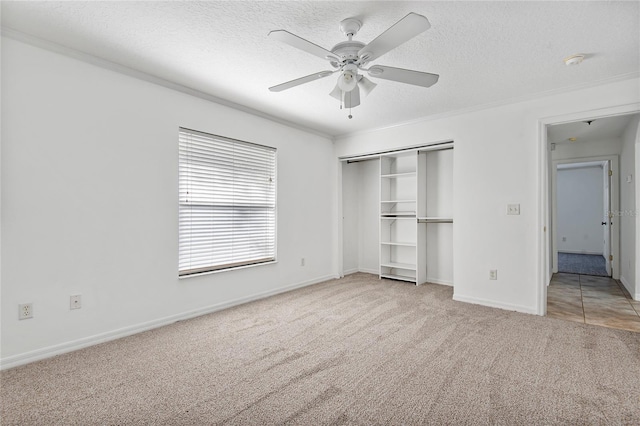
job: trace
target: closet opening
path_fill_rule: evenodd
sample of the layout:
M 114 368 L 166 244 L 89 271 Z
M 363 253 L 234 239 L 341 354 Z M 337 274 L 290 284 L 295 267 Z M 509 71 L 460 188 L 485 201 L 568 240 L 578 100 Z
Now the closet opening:
M 428 283 L 453 285 L 453 142 L 449 142 L 398 150 L 393 150 L 342 159 L 342 275 L 360 272 L 375 274 L 381 279 L 391 279 L 416 284 Z

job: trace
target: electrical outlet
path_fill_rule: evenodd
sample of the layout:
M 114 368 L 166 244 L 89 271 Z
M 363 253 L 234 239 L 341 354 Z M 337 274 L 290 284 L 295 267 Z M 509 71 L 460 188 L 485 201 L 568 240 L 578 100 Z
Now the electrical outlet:
M 567 237 L 565 236 L 562 237 L 562 242 L 566 242 L 567 241 Z
M 302 256 L 300 264 L 301 266 L 305 266 L 305 258 L 303 257 Z
M 79 309 L 81 308 L 81 295 L 74 295 L 70 296 L 70 310 Z
M 492 280 L 497 280 L 497 270 L 490 270 L 489 273 L 489 279 Z
M 520 204 L 508 204 L 507 207 L 507 215 L 520 215 Z
M 27 303 L 25 304 L 19 304 L 19 320 L 28 319 L 33 318 L 33 304 L 31 303 Z

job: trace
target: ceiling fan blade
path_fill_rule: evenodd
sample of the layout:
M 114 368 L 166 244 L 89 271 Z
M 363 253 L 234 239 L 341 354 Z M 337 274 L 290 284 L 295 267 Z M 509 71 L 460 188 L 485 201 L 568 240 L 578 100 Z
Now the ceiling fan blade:
M 274 86 L 270 87 L 269 90 L 273 92 L 278 92 L 306 83 L 326 77 L 331 75 L 336 71 L 322 71 L 316 73 L 293 80 Z
M 326 60 L 327 59 L 337 59 L 336 55 L 329 51 L 317 45 L 291 33 L 285 30 L 273 30 L 268 35 L 269 37 L 289 45 Z
M 387 66 L 375 65 L 369 69 L 369 75 L 376 78 L 389 80 L 425 87 L 429 87 L 435 84 L 439 80 L 439 75 L 423 72 L 392 67 Z
M 414 13 L 410 13 L 403 18 L 372 41 L 361 49 L 358 54 L 365 63 L 372 61 L 430 28 L 430 24 L 427 18 L 421 15 Z

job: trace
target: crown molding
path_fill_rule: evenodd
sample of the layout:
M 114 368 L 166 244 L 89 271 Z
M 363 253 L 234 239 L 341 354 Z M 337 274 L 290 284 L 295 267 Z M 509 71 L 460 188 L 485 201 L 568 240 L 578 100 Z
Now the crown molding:
M 368 134 L 400 127 L 466 114 L 505 106 L 524 102 L 536 100 L 555 95 L 567 93 L 622 81 L 640 78 L 640 72 L 632 72 L 608 78 L 561 88 L 511 98 L 464 108 L 431 115 L 375 128 L 346 133 L 334 136 L 334 141 L 350 137 Z
M 164 79 L 160 77 L 125 66 L 87 53 L 71 48 L 7 27 L 2 27 L 0 34 L 5 37 L 75 59 L 96 66 L 183 93 L 242 112 L 247 113 L 292 128 L 326 138 L 333 141 L 333 136 L 324 132 L 284 119 L 275 116 L 253 108 L 224 99 L 196 89 Z
M 334 135 L 278 117 L 256 109 L 224 99 L 196 89 L 180 84 L 74 49 L 7 27 L 2 27 L 0 35 L 37 47 L 79 60 L 83 62 L 180 92 L 268 120 L 292 128 L 328 139 L 334 142 L 340 139 L 382 131 L 480 111 L 523 102 L 535 100 L 550 96 L 556 95 L 627 80 L 640 78 L 640 72 L 633 72 L 595 81 L 521 96 L 430 115 L 385 126 Z

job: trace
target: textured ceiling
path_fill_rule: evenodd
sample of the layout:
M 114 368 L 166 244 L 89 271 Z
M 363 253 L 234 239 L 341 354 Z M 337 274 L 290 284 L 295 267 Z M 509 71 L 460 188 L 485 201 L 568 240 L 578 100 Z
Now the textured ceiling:
M 152 2 L 14 2 L 2 1 L 2 24 L 4 28 L 40 38 L 198 90 L 331 135 L 338 135 L 391 125 L 420 118 L 602 81 L 607 79 L 637 76 L 640 70 L 640 5 L 637 1 L 507 2 L 404 2 L 400 1 L 312 2 Z M 347 112 L 339 110 L 339 102 L 327 95 L 335 85 L 336 75 L 278 93 L 269 92 L 268 87 L 322 70 L 331 69 L 323 60 L 268 38 L 269 30 L 284 29 L 328 49 L 345 38 L 337 26 L 343 18 L 356 17 L 364 23 L 355 40 L 369 42 L 409 12 L 423 14 L 430 20 L 432 28 L 378 59 L 374 63 L 441 74 L 439 82 L 431 88 L 416 87 L 384 80 L 374 80 L 379 85 L 353 112 L 353 120 L 347 119 Z M 573 53 L 587 53 L 587 59 L 579 66 L 566 67 L 561 59 Z

